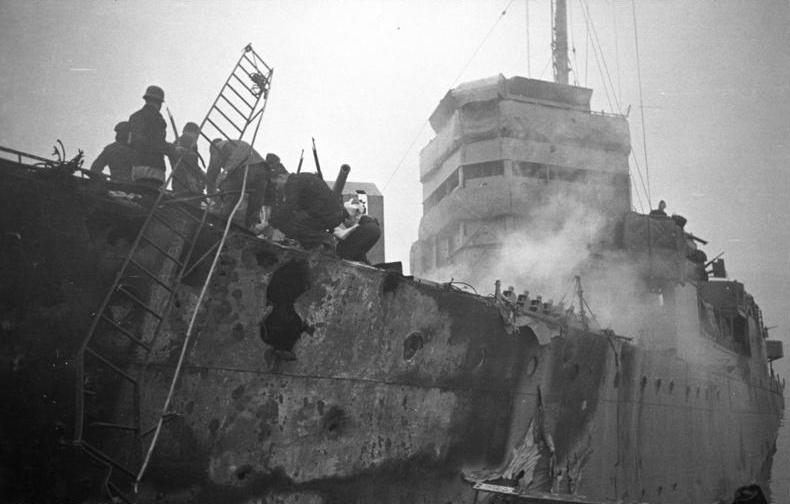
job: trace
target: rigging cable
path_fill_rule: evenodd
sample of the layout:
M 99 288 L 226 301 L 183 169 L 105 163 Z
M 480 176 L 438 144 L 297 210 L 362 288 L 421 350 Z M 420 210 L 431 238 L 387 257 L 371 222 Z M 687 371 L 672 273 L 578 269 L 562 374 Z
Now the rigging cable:
M 530 46 L 530 37 L 529 26 L 530 28 L 529 19 L 529 0 L 525 0 L 525 8 L 526 42 L 526 47 L 527 55 L 526 53 L 527 65 L 527 77 L 531 79 L 531 69 Z
M 587 24 L 592 33 L 593 51 L 603 82 L 604 88 L 609 100 L 609 88 L 611 88 L 616 107 L 612 107 L 612 110 L 621 113 L 622 108 L 616 95 L 613 82 L 605 59 L 603 55 L 602 46 L 590 13 L 589 8 L 585 0 L 580 0 Z
M 486 42 L 507 12 L 515 0 L 510 0 L 494 23 L 470 57 L 455 79 L 449 87 L 452 89 L 456 85 L 470 65 L 477 54 Z M 406 158 L 422 134 L 426 126 L 430 122 L 427 118 L 422 124 L 406 151 L 385 183 L 382 187 L 382 191 L 384 191 L 402 166 Z
M 632 10 L 634 34 L 636 60 L 638 83 L 640 106 L 640 112 L 642 128 L 643 147 L 643 151 L 645 163 L 645 176 L 647 180 L 647 195 L 648 205 L 652 208 L 650 189 L 650 184 L 647 147 L 645 125 L 645 115 L 643 99 L 641 72 L 641 67 L 640 63 L 636 13 L 635 6 L 635 0 L 632 0 Z
M 617 25 L 616 6 L 615 2 L 612 2 L 612 13 L 613 31 L 613 35 L 615 50 L 615 68 L 617 79 L 617 95 L 619 100 L 622 100 L 621 71 L 619 57 L 619 49 L 618 34 Z
M 632 149 L 631 152 L 631 156 L 634 162 L 635 168 L 636 168 L 636 172 L 639 177 L 642 189 L 646 197 L 648 196 L 648 192 L 647 188 L 645 184 L 645 180 L 642 174 L 641 167 L 638 159 Z M 637 185 L 634 183 L 635 187 Z M 649 198 L 648 201 L 649 204 Z

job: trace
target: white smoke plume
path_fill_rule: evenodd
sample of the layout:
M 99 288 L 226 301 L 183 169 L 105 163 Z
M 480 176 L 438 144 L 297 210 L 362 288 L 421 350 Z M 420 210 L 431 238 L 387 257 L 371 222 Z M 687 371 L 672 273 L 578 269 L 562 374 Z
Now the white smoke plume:
M 502 244 L 499 249 L 466 248 L 456 262 L 436 270 L 432 277 L 439 281 L 456 280 L 474 285 L 480 294 L 490 294 L 494 289 L 495 280 L 501 280 L 502 290 L 512 285 L 518 294 L 528 290 L 531 298 L 541 295 L 544 302 L 551 300 L 574 306 L 578 313 L 579 305 L 574 277 L 580 275 L 585 299 L 599 327 L 614 329 L 618 334 L 637 337 L 650 311 L 657 304 L 658 296 L 648 293 L 635 265 L 624 251 L 611 249 L 615 229 L 613 215 L 604 210 L 608 198 L 612 197 L 611 191 L 599 185 L 565 184 L 542 193 L 539 207 L 533 209 L 529 216 L 525 216 L 520 229 L 497 234 L 495 241 Z M 478 240 L 484 242 L 496 232 L 483 228 L 472 229 L 467 246 Z

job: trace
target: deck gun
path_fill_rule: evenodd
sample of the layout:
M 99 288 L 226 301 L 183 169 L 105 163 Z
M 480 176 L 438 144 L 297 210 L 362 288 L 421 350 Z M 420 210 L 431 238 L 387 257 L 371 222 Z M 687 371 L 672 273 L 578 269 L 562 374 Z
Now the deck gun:
M 320 179 L 323 180 L 323 176 L 321 170 L 318 156 L 314 137 L 312 139 L 312 150 L 315 163 L 316 167 L 317 174 Z

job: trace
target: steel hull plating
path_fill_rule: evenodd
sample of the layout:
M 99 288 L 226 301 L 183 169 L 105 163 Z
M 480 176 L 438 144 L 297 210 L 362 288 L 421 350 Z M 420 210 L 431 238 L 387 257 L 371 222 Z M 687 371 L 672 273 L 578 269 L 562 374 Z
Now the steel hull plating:
M 175 391 L 174 403 L 137 498 L 141 502 L 423 502 L 473 502 L 472 482 L 512 477 L 539 490 L 581 495 L 600 500 L 691 503 L 729 499 L 736 487 L 749 481 L 768 482 L 782 406 L 781 386 L 761 367 L 712 345 L 711 350 L 736 361 L 734 366 L 703 365 L 674 350 L 645 348 L 610 334 L 589 332 L 535 314 L 519 330 L 510 325 L 500 303 L 391 273 L 281 246 L 236 232 L 225 248 Z M 74 180 L 68 186 L 19 173 L 2 178 L 3 284 L 2 299 L 3 357 L 8 363 L 3 398 L 11 413 L 2 420 L 10 442 L 4 445 L 4 462 L 6 500 L 71 498 L 100 488 L 105 472 L 68 445 L 73 421 L 74 356 L 92 316 L 140 224 L 140 209 L 113 203 L 103 188 Z M 155 424 L 171 382 L 187 323 L 207 270 L 203 264 L 178 287 L 177 301 L 147 362 L 129 347 L 116 348 L 127 357 L 125 369 L 141 379 L 140 414 L 144 430 Z M 130 391 L 99 391 L 100 407 L 124 421 Z M 292 349 L 296 360 L 285 360 L 273 347 Z M 141 452 L 118 454 L 138 464 Z M 104 448 L 112 454 L 116 439 L 108 437 Z M 145 327 L 145 314 L 128 315 Z

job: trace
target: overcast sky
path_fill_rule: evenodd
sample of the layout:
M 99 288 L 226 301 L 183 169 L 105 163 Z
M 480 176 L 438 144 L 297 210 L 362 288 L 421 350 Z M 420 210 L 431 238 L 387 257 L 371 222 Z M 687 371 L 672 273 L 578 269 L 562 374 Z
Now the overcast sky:
M 248 41 L 275 70 L 270 101 L 256 146 L 260 152 L 278 152 L 289 169 L 294 169 L 301 149 L 315 136 L 325 170 L 332 179 L 341 162 L 352 164 L 351 180 L 375 182 L 385 195 L 388 260 L 407 260 L 422 209 L 417 155 L 433 134 L 426 120 L 450 86 L 499 73 L 551 79 L 548 2 L 516 0 L 432 1 L 272 1 L 268 2 L 54 1 L 0 1 L 0 145 L 48 156 L 55 139 L 61 139 L 71 154 L 83 148 L 88 164 L 113 137 L 112 126 L 140 107 L 145 86 L 156 83 L 166 90 L 166 103 L 179 122 L 200 121 Z M 745 282 L 764 308 L 769 325 L 779 324 L 777 335 L 790 333 L 790 248 L 788 159 L 790 155 L 790 68 L 787 1 L 641 0 L 636 8 L 648 158 L 644 159 L 631 1 L 620 0 L 570 1 L 573 80 L 594 90 L 593 108 L 626 111 L 629 106 L 633 148 L 643 177 L 648 177 L 653 203 L 666 198 L 670 211 L 686 215 L 691 232 L 709 240 L 708 256 L 724 251 L 730 275 Z M 648 200 L 632 159 L 635 209 L 646 210 Z M 605 66 L 592 50 L 596 39 L 602 48 Z M 588 5 L 595 30 L 588 30 L 584 5 Z
M 48 156 L 56 139 L 61 139 L 71 155 L 83 148 L 88 164 L 113 137 L 112 126 L 142 106 L 141 95 L 148 84 L 161 85 L 177 122 L 200 121 L 247 42 L 275 69 L 270 101 L 256 147 L 260 152 L 277 152 L 292 171 L 300 153 L 315 136 L 328 179 L 344 161 L 352 165 L 351 180 L 375 182 L 385 196 L 388 260 L 407 260 L 421 213 L 421 192 L 418 180 L 418 152 L 433 136 L 426 121 L 446 91 L 460 82 L 499 74 L 551 79 L 549 1 L 501 0 L 445 1 L 209 1 L 1 0 L 0 13 L 0 145 Z M 639 0 L 636 5 L 651 196 L 668 201 L 668 210 L 688 217 L 688 230 L 708 240 L 709 258 L 724 250 L 730 277 L 744 282 L 762 306 L 767 325 L 778 325 L 771 335 L 782 338 L 790 353 L 790 224 L 790 175 L 790 48 L 787 0 Z M 616 111 L 629 108 L 633 148 L 645 175 L 632 5 L 629 0 L 570 0 L 573 80 L 594 90 L 594 109 Z M 647 196 L 638 181 L 634 201 L 637 210 L 646 210 Z M 606 68 L 592 50 L 596 41 L 602 48 Z M 587 29 L 586 4 L 595 30 Z
M 292 171 L 301 152 L 315 136 L 328 179 L 344 161 L 352 166 L 351 180 L 375 182 L 385 196 L 388 260 L 406 260 L 422 212 L 417 155 L 433 134 L 426 120 L 448 89 L 461 82 L 501 74 L 551 79 L 548 1 L 502 0 L 440 1 L 137 1 L 58 1 L 5 0 L 0 3 L 0 145 L 48 156 L 56 139 L 61 139 L 71 154 L 83 148 L 88 164 L 113 137 L 112 126 L 139 108 L 145 86 L 156 83 L 166 90 L 166 102 L 179 124 L 202 119 L 243 48 L 249 42 L 275 70 L 270 101 L 256 145 L 259 152 L 277 152 Z M 633 147 L 642 177 L 648 179 L 653 203 L 666 198 L 670 212 L 686 215 L 691 231 L 708 240 L 709 258 L 724 250 L 730 276 L 744 282 L 763 307 L 768 325 L 778 325 L 775 335 L 790 335 L 790 225 L 790 181 L 787 164 L 790 153 L 790 67 L 787 0 L 640 0 L 636 6 L 648 159 L 644 160 L 632 6 L 629 0 L 569 0 L 572 79 L 594 90 L 593 108 L 629 113 Z M 632 159 L 635 209 L 647 209 L 647 194 Z M 599 43 L 603 59 L 592 49 Z

